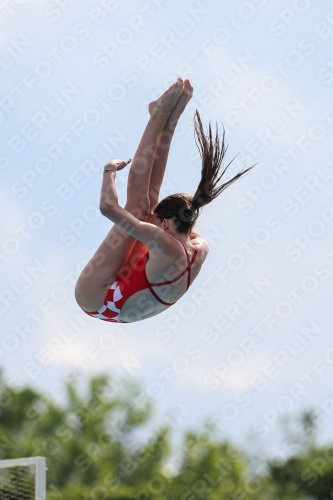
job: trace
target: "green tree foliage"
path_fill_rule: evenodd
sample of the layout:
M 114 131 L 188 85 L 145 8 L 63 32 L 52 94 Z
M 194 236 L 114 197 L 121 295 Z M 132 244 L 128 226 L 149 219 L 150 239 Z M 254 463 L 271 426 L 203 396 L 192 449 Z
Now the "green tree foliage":
M 303 413 L 301 421 L 303 431 L 299 436 L 295 431 L 292 440 L 299 448 L 299 453 L 292 456 L 282 463 L 268 462 L 269 470 L 269 474 L 277 495 L 282 500 L 296 498 L 311 500 L 329 500 L 333 498 L 333 446 L 319 447 L 315 445 L 316 426 L 314 413 L 312 411 Z
M 23 388 L 8 387 L 0 371 L 0 459 L 36 456 L 46 456 L 47 468 L 48 500 L 191 500 L 328 500 L 333 498 L 333 447 L 319 448 L 315 446 L 315 425 L 312 413 L 305 413 L 302 418 L 302 433 L 293 433 L 294 441 L 300 443 L 299 452 L 283 462 L 267 462 L 266 472 L 260 476 L 251 474 L 251 459 L 241 450 L 226 440 L 219 440 L 218 432 L 214 425 L 208 423 L 197 433 L 187 431 L 185 435 L 177 470 L 171 473 L 167 466 L 171 456 L 170 440 L 172 428 L 167 425 L 154 431 L 150 430 L 149 421 L 153 411 L 152 403 L 144 397 L 139 386 L 130 381 L 116 380 L 107 376 L 92 377 L 87 383 L 85 394 L 80 393 L 78 379 L 72 379 L 64 384 L 66 404 L 58 405 L 50 397 L 28 387 Z

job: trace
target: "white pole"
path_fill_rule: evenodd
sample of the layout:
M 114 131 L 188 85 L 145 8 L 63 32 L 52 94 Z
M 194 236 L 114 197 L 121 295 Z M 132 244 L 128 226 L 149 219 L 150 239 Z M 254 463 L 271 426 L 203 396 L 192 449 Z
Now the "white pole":
M 36 500 L 46 500 L 46 462 L 44 457 L 36 457 Z

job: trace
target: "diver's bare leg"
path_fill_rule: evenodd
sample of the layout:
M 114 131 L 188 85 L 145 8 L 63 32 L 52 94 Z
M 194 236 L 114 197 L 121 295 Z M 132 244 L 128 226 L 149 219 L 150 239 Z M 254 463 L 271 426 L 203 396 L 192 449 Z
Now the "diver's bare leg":
M 155 208 L 158 203 L 160 190 L 164 176 L 165 171 L 170 147 L 174 132 L 176 128 L 179 119 L 189 101 L 192 97 L 193 93 L 193 88 L 189 80 L 185 78 L 183 86 L 183 93 L 175 105 L 160 134 L 157 145 L 151 174 L 149 190 L 150 213 L 152 214 Z

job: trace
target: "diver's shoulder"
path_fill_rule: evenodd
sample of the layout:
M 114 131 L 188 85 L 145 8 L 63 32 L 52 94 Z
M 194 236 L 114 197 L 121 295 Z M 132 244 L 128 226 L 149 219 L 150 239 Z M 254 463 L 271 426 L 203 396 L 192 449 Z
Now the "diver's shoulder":
M 192 245 L 197 247 L 199 251 L 203 258 L 204 259 L 206 258 L 209 252 L 210 248 L 207 240 L 201 235 L 200 235 L 196 230 L 194 234 L 193 231 L 190 236 L 190 240 Z

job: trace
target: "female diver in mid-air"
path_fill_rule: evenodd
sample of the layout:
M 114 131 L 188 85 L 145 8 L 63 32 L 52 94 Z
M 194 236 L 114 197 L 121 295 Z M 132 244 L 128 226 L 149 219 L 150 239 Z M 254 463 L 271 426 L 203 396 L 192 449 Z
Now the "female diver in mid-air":
M 217 187 L 218 182 L 231 162 L 220 172 L 226 150 L 224 141 L 225 131 L 220 148 L 218 131 L 213 142 L 210 124 L 208 138 L 204 133 L 199 113 L 196 111 L 194 122 L 195 132 L 198 138 L 202 162 L 201 179 L 195 194 L 179 193 L 168 196 L 159 202 L 159 194 L 166 166 L 170 145 L 178 120 L 192 96 L 193 90 L 189 80 L 178 79 L 161 97 L 149 104 L 149 120 L 129 170 L 126 205 L 123 209 L 119 204 L 115 183 L 116 172 L 127 166 L 132 160 L 111 160 L 104 168 L 100 202 L 101 213 L 115 224 L 82 272 L 76 284 L 75 295 L 78 304 L 88 315 L 104 320 L 119 323 L 129 323 L 143 320 L 161 313 L 180 299 L 197 276 L 209 251 L 208 243 L 193 227 L 198 217 L 200 209 L 216 198 L 225 188 L 253 167 L 241 171 L 229 181 Z

